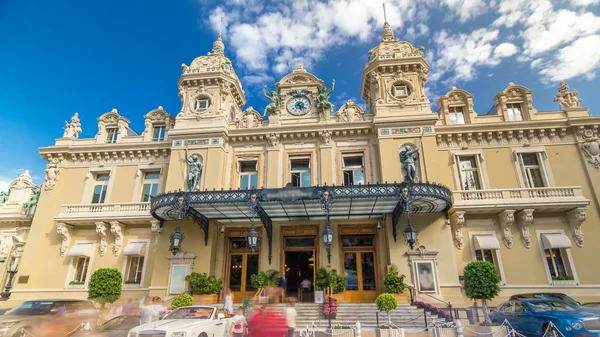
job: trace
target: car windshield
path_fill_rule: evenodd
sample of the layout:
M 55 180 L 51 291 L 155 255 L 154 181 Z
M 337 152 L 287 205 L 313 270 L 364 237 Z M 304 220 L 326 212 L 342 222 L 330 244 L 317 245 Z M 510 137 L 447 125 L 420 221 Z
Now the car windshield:
M 127 331 L 136 326 L 139 325 L 140 321 L 139 317 L 131 316 L 118 316 L 104 323 L 96 329 L 101 331 L 122 330 L 127 330 Z
M 210 319 L 213 315 L 215 308 L 209 307 L 187 307 L 185 308 L 180 308 L 175 310 L 166 316 L 164 319 L 168 320 L 169 319 Z
M 555 301 L 551 301 L 545 302 L 528 302 L 528 304 L 532 309 L 533 311 L 538 312 L 558 311 L 569 312 L 573 312 L 578 310 L 578 308 L 564 302 Z
M 57 307 L 57 302 L 53 301 L 27 301 L 20 304 L 16 307 L 5 313 L 5 315 L 41 315 L 50 314 L 51 310 Z

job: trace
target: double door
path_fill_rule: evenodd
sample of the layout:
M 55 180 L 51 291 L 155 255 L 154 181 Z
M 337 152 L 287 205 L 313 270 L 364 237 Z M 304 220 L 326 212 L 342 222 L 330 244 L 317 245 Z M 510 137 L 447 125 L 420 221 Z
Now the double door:
M 247 252 L 231 252 L 229 259 L 228 285 L 234 295 L 234 302 L 241 302 L 245 299 L 251 299 L 257 291 L 251 286 L 251 275 L 257 274 L 259 270 L 259 254 Z
M 345 291 L 345 299 L 350 302 L 373 302 L 377 296 L 376 256 L 374 250 L 354 250 L 350 251 L 343 251 L 344 267 L 344 273 L 346 286 Z

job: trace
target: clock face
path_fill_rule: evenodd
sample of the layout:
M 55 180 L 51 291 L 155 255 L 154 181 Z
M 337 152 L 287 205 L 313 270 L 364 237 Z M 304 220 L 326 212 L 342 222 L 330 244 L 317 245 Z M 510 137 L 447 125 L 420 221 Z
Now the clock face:
M 304 95 L 297 95 L 289 99 L 286 105 L 289 113 L 296 116 L 301 116 L 306 114 L 310 111 L 312 103 L 308 96 Z

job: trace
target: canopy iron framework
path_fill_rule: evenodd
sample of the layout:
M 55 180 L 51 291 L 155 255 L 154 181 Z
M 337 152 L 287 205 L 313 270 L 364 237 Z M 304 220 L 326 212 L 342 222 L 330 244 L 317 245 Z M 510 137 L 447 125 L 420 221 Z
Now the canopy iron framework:
M 254 217 L 258 216 L 265 230 L 268 243 L 269 264 L 272 257 L 272 234 L 274 222 L 323 220 L 328 223 L 330 219 L 376 219 L 388 214 L 392 215 L 393 234 L 396 241 L 398 220 L 401 214 L 443 212 L 447 218 L 451 205 L 451 191 L 445 186 L 433 183 L 404 183 L 396 183 L 338 186 L 293 187 L 239 190 L 230 190 L 167 193 L 151 197 L 151 215 L 162 222 L 181 219 L 193 220 L 204 232 L 205 244 L 208 245 L 209 220 L 213 219 L 223 223 L 252 222 Z M 179 198 L 184 198 L 185 202 L 181 203 Z M 182 214 L 181 204 L 185 205 Z

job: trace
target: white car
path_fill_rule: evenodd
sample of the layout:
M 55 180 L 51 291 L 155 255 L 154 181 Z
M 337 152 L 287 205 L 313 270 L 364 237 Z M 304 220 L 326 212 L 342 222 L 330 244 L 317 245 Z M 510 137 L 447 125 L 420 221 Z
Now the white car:
M 136 327 L 129 331 L 128 337 L 225 337 L 228 332 L 231 319 L 223 312 L 218 312 L 217 307 L 207 306 L 188 306 L 175 309 L 161 320 Z

